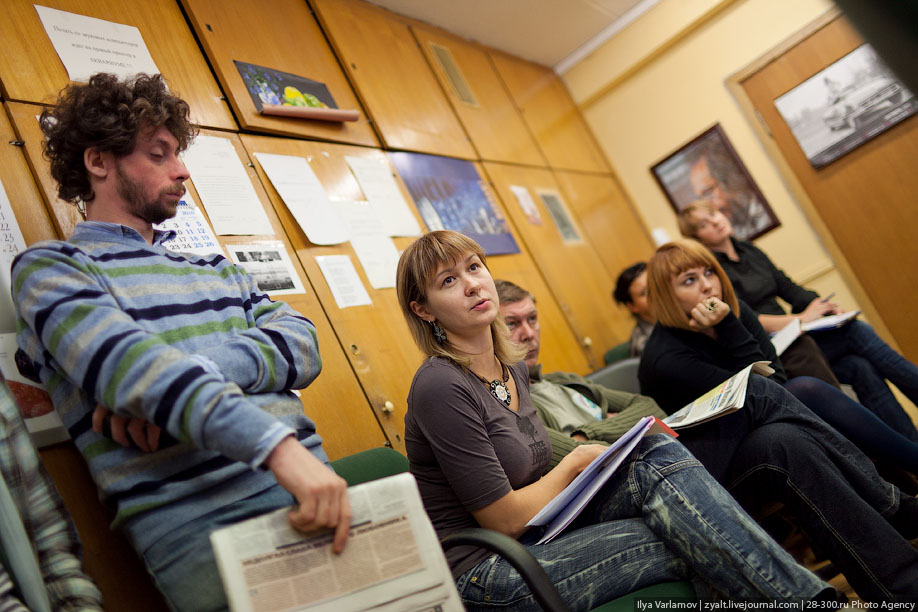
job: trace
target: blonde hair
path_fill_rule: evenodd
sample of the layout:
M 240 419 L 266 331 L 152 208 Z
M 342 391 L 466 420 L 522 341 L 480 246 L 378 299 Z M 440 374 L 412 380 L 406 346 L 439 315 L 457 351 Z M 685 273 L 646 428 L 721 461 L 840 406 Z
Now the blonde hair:
M 400 306 L 416 344 L 425 355 L 446 357 L 465 367 L 469 365 L 471 357 L 455 348 L 448 338 L 443 344 L 437 343 L 433 336 L 430 325 L 415 314 L 411 308 L 412 301 L 423 305 L 427 298 L 426 289 L 441 265 L 451 265 L 471 255 L 477 255 L 487 269 L 486 257 L 482 248 L 473 240 L 458 232 L 446 230 L 428 232 L 406 248 L 400 257 L 397 269 L 397 293 Z M 526 351 L 511 341 L 509 331 L 502 317 L 496 316 L 490 327 L 495 354 L 502 363 L 510 365 L 523 359 Z
M 692 218 L 692 213 L 701 211 L 713 213 L 719 210 L 714 204 L 706 200 L 696 200 L 688 205 L 680 211 L 677 218 L 680 231 L 683 236 L 687 238 L 696 238 L 697 225 Z
M 695 331 L 689 324 L 689 318 L 677 299 L 673 285 L 673 279 L 686 270 L 698 267 L 709 267 L 713 269 L 720 280 L 722 291 L 722 300 L 729 305 L 734 315 L 739 316 L 739 305 L 731 282 L 711 251 L 697 241 L 685 239 L 671 242 L 659 247 L 648 263 L 648 299 L 651 311 L 661 325 Z

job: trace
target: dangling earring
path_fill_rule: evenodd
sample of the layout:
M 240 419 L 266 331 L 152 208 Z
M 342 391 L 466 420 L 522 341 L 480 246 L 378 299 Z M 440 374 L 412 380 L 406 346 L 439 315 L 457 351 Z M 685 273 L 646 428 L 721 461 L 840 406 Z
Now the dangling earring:
M 445 343 L 447 339 L 446 334 L 442 327 L 441 328 L 435 319 L 434 321 L 428 321 L 431 327 L 434 338 L 437 343 L 441 345 Z

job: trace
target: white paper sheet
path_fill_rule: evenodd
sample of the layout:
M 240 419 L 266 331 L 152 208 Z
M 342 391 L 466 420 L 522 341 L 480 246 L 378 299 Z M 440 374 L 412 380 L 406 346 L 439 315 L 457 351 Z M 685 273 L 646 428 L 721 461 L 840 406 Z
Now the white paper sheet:
M 0 333 L 16 333 L 16 318 L 15 311 L 11 296 L 11 274 L 10 267 L 15 256 L 26 248 L 25 242 L 4 187 L 0 182 L 0 295 Z
M 350 242 L 373 288 L 378 289 L 395 287 L 396 271 L 399 257 L 399 253 L 393 241 L 384 231 L 374 209 L 366 202 L 359 201 L 357 202 L 339 202 L 338 205 L 351 237 Z
M 256 157 L 279 195 L 304 232 L 311 243 L 319 245 L 339 244 L 349 240 L 348 232 L 337 208 L 330 201 L 327 193 L 305 158 L 297 156 L 282 155 L 266 153 L 254 153 Z
M 88 82 L 91 75 L 101 72 L 113 73 L 122 78 L 130 77 L 140 72 L 152 75 L 160 73 L 146 45 L 138 28 L 42 6 L 35 4 L 35 8 L 49 38 L 72 81 Z
M 351 260 L 348 255 L 332 255 L 330 256 L 316 256 L 315 258 L 331 290 L 337 305 L 341 308 L 373 304 L 363 285 Z
M 860 314 L 861 310 L 849 311 L 840 314 L 824 316 L 812 321 L 806 322 L 801 325 L 803 331 L 812 332 L 836 328 L 845 325 Z
M 188 194 L 178 205 L 176 215 L 160 224 L 153 225 L 155 229 L 166 231 L 172 230 L 177 233 L 176 237 L 162 245 L 166 248 L 179 253 L 189 253 L 204 256 L 216 253 L 224 254 L 223 249 L 203 214 Z
M 391 236 L 418 236 L 422 231 L 403 196 L 393 175 L 388 161 L 352 156 L 345 157 L 367 200 L 376 210 L 377 214 L 385 225 L 387 234 Z
M 255 278 L 260 290 L 272 294 L 282 294 L 305 293 L 306 291 L 287 253 L 282 241 L 262 241 L 254 244 L 228 244 L 226 247 L 233 261 L 242 267 Z
M 225 138 L 200 135 L 183 154 L 183 159 L 190 173 L 191 179 L 218 235 L 273 235 L 274 231 L 247 173 L 230 140 Z
M 509 185 L 509 188 L 516 198 L 520 206 L 530 223 L 534 225 L 543 225 L 538 208 L 529 191 L 525 186 L 513 185 Z

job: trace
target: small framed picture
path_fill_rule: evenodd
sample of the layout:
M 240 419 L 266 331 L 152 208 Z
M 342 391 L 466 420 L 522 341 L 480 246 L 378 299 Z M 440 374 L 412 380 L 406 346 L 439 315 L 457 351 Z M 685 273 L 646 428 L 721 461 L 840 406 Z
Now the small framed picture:
M 675 211 L 679 212 L 689 204 L 697 200 L 706 200 L 711 202 L 731 220 L 735 237 L 740 240 L 751 240 L 779 226 L 779 221 L 730 143 L 720 125 L 716 124 L 653 166 L 651 171 Z

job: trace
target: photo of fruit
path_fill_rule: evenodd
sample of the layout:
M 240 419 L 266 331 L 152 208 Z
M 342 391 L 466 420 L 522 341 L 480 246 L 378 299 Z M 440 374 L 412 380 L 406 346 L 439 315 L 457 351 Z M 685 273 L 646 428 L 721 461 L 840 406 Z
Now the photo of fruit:
M 319 108 L 339 108 L 327 87 L 324 83 L 293 74 L 239 61 L 234 62 L 259 113 L 265 105 Z

